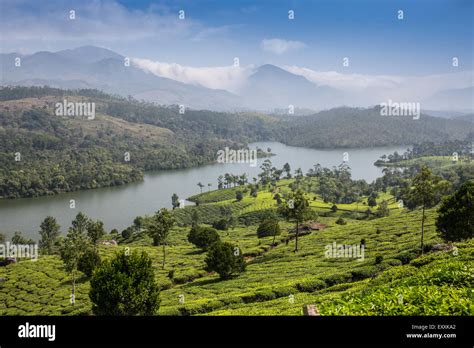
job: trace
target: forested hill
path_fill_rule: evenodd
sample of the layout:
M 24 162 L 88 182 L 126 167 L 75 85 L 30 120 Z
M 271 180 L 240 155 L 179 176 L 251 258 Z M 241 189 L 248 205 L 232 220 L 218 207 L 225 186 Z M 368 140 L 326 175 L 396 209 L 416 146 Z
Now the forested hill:
M 412 144 L 427 140 L 435 142 L 451 139 L 465 140 L 472 128 L 472 124 L 461 120 L 447 120 L 422 115 L 418 120 L 406 117 L 382 117 L 377 109 L 361 109 L 339 108 L 304 117 L 279 117 L 253 113 L 224 113 L 201 110 L 182 109 L 178 106 L 161 106 L 116 96 L 111 96 L 95 90 L 82 90 L 68 91 L 46 87 L 0 87 L 0 197 L 6 198 L 27 197 L 122 184 L 142 179 L 145 170 L 185 168 L 215 161 L 217 151 L 226 147 L 240 148 L 253 141 L 279 141 L 290 145 L 320 148 L 355 147 Z M 92 120 L 83 117 L 55 116 L 55 104 L 64 100 L 71 102 L 82 102 L 95 103 L 96 117 Z
M 421 114 L 419 119 L 405 116 L 381 116 L 379 106 L 370 109 L 360 108 L 338 108 L 324 111 L 314 115 L 294 118 L 286 118 L 284 124 L 276 130 L 277 138 L 288 145 L 318 148 L 351 147 L 365 147 L 395 145 L 405 145 L 418 144 L 426 141 L 437 143 L 449 140 L 464 140 L 472 135 L 474 131 L 472 124 L 462 120 L 450 120 Z

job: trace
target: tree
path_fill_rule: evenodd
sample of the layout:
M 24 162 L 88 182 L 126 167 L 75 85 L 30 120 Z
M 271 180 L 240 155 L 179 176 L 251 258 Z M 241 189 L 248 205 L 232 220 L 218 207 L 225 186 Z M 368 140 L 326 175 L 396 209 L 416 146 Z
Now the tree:
M 198 209 L 193 209 L 191 217 L 191 225 L 194 226 L 198 225 L 200 220 L 199 214 L 197 210 Z
M 273 240 L 272 245 L 274 245 L 276 235 L 280 235 L 281 231 L 278 220 L 276 218 L 266 217 L 260 224 L 257 229 L 257 234 L 258 238 L 262 238 L 268 236 L 273 236 Z
M 207 250 L 212 244 L 220 240 L 219 234 L 216 229 L 209 227 L 196 225 L 192 227 L 188 235 L 188 241 L 193 244 L 197 247 L 203 250 Z
M 129 239 L 133 234 L 133 230 L 134 230 L 133 228 L 129 226 L 130 227 L 128 227 L 122 231 L 121 236 L 125 239 Z
M 89 219 L 80 211 L 72 222 L 72 227 L 70 227 L 66 236 L 62 243 L 60 250 L 60 256 L 65 265 L 66 271 L 72 276 L 72 296 L 75 297 L 75 288 L 76 274 L 79 262 L 85 253 L 88 247 L 88 241 L 85 233 Z M 73 300 L 71 304 L 75 304 Z
M 99 254 L 97 248 L 93 247 L 89 245 L 85 250 L 78 263 L 78 270 L 84 273 L 87 277 L 91 277 L 95 268 L 96 268 L 100 265 L 101 261 L 100 255 Z
M 285 204 L 280 205 L 279 210 L 280 214 L 284 216 L 288 221 L 292 221 L 296 224 L 295 241 L 295 252 L 299 251 L 298 250 L 299 224 L 305 220 L 307 216 L 311 214 L 311 209 L 310 209 L 308 200 L 304 196 L 303 192 L 301 190 L 297 190 L 295 194 L 291 193 L 285 203 Z
M 431 171 L 427 166 L 423 166 L 418 174 L 414 178 L 412 184 L 413 188 L 411 192 L 412 200 L 416 206 L 422 206 L 421 240 L 421 253 L 423 253 L 424 239 L 425 209 L 430 207 L 436 204 L 436 199 L 438 196 L 438 192 L 445 191 L 447 188 L 447 183 L 443 181 L 438 177 L 433 175 Z
M 11 239 L 11 243 L 17 245 L 21 245 L 34 244 L 34 242 L 32 239 L 28 239 L 24 237 L 20 231 L 16 231 L 15 230 L 14 235 Z
M 154 246 L 162 245 L 163 249 L 163 259 L 162 268 L 164 269 L 165 265 L 166 255 L 166 247 L 168 240 L 169 232 L 175 221 L 171 214 L 166 208 L 162 208 L 151 218 L 151 223 L 148 227 L 148 234 L 152 237 Z
M 474 237 L 474 181 L 468 181 L 463 183 L 455 193 L 445 198 L 438 210 L 438 216 L 436 222 L 437 229 L 441 237 L 446 241 L 452 242 L 459 241 Z
M 286 172 L 286 176 L 288 179 L 291 178 L 291 168 L 289 164 L 287 163 L 285 163 L 283 167 L 283 171 Z
M 379 217 L 384 217 L 389 215 L 390 213 L 390 211 L 388 207 L 388 202 L 385 200 L 383 200 L 379 205 L 379 206 L 376 212 L 376 216 Z
M 218 273 L 221 279 L 229 279 L 232 275 L 243 272 L 245 269 L 246 265 L 242 255 L 241 251 L 238 247 L 234 247 L 231 243 L 223 242 L 218 241 L 211 246 L 205 259 L 206 267 L 206 271 L 210 272 L 214 271 Z
M 208 190 L 209 192 L 212 186 L 212 184 L 210 183 L 207 184 L 208 188 Z
M 95 221 L 90 220 L 87 225 L 87 235 L 94 246 L 97 245 L 100 240 L 105 234 L 104 226 L 103 222 L 99 220 Z
M 243 199 L 243 195 L 242 191 L 238 190 L 237 192 L 236 190 L 236 199 L 237 201 L 241 201 Z
M 179 207 L 180 203 L 179 202 L 179 198 L 177 194 L 175 193 L 174 192 L 171 198 L 172 202 L 172 208 L 173 210 Z
M 145 252 L 138 254 L 138 252 L 134 252 L 127 256 L 124 252 L 116 254 L 113 259 L 104 261 L 100 267 L 95 271 L 90 282 L 90 289 L 89 296 L 92 302 L 92 310 L 95 315 L 122 316 L 147 315 L 153 315 L 157 314 L 160 302 L 159 297 L 159 288 L 156 282 L 151 260 Z
M 368 205 L 369 207 L 373 207 L 377 205 L 376 199 L 377 198 L 372 195 L 370 195 L 368 199 Z
M 199 181 L 197 185 L 199 186 L 200 190 L 201 194 L 202 192 L 202 188 L 205 186 L 200 182 Z
M 39 243 L 39 247 L 44 253 L 49 254 L 53 254 L 53 247 L 56 241 L 60 235 L 60 227 L 57 223 L 56 218 L 49 216 L 44 219 L 44 220 L 41 224 L 39 233 L 41 236 Z

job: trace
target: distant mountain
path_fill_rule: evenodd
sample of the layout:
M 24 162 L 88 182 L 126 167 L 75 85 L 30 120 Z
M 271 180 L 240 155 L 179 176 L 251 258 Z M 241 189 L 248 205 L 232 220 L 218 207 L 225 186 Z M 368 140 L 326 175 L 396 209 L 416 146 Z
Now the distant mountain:
M 154 75 L 132 65 L 125 66 L 124 61 L 125 57 L 107 49 L 91 46 L 84 46 L 75 49 L 52 52 L 39 52 L 21 57 L 21 66 L 16 68 L 14 61 L 17 55 L 13 54 L 0 54 L 0 65 L 2 73 L 2 85 L 16 85 L 31 86 L 46 85 L 59 88 L 96 88 L 106 92 L 126 96 L 131 95 L 137 98 L 165 105 L 176 104 L 183 104 L 186 108 L 220 110 L 242 110 L 242 102 L 239 97 L 223 90 L 214 90 L 199 86 L 190 85 Z
M 343 105 L 343 92 L 327 86 L 318 86 L 308 80 L 302 76 L 293 74 L 274 65 L 267 64 L 259 67 L 248 79 L 247 83 L 242 90 L 241 94 L 247 105 L 260 109 L 272 110 L 279 109 L 284 109 L 288 110 L 289 105 L 293 105 L 294 108 L 319 110 L 329 108 L 338 105 Z
M 125 66 L 125 57 L 108 49 L 92 46 L 83 46 L 78 48 L 52 52 L 43 51 L 28 55 L 21 55 L 16 53 L 0 54 L 0 74 L 1 85 L 39 86 L 43 85 L 65 89 L 92 88 L 123 96 L 129 96 L 163 105 L 182 104 L 187 108 L 217 111 L 246 111 L 253 110 L 287 114 L 291 104 L 294 108 L 296 114 L 308 114 L 341 106 L 360 107 L 374 105 L 373 100 L 378 98 L 379 91 L 367 88 L 350 93 L 327 85 L 318 85 L 304 77 L 270 64 L 266 64 L 256 68 L 243 85 L 238 95 L 225 90 L 212 89 L 199 85 L 185 83 L 156 75 L 131 62 L 130 66 Z M 443 90 L 422 101 L 423 108 L 436 111 L 428 112 L 433 115 L 453 118 L 456 112 L 473 113 L 473 87 L 461 89 Z M 16 57 L 21 57 L 21 67 L 14 66 Z
M 436 93 L 423 102 L 423 105 L 428 108 L 439 110 L 454 110 L 459 111 L 474 112 L 474 87 L 471 86 L 466 88 L 442 90 Z
M 467 114 L 465 115 L 464 115 L 453 117 L 453 119 L 457 120 L 461 120 L 469 122 L 474 123 L 474 114 Z M 473 130 L 474 132 L 474 129 Z

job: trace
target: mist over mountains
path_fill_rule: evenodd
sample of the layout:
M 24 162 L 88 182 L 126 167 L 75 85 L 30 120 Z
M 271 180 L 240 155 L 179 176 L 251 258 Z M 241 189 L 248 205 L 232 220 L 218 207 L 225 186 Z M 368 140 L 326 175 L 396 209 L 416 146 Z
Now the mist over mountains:
M 67 89 L 84 88 L 95 88 L 105 92 L 152 102 L 163 105 L 183 105 L 188 108 L 221 111 L 242 111 L 255 110 L 269 112 L 279 111 L 285 114 L 291 105 L 296 110 L 311 110 L 318 111 L 342 106 L 363 107 L 372 106 L 387 100 L 386 97 L 392 95 L 395 101 L 400 96 L 395 83 L 383 88 L 367 86 L 356 90 L 345 88 L 344 84 L 339 83 L 337 88 L 328 84 L 318 83 L 301 75 L 270 64 L 266 64 L 252 69 L 238 90 L 234 91 L 206 87 L 198 83 L 187 83 L 161 76 L 132 59 L 126 64 L 126 57 L 108 49 L 92 46 L 83 46 L 78 48 L 52 52 L 41 51 L 30 55 L 23 55 L 15 53 L 0 54 L 1 85 L 48 86 Z M 472 112 L 473 86 L 467 88 L 451 89 L 442 89 L 427 97 L 410 100 L 421 102 L 423 108 L 440 111 Z M 20 66 L 15 65 L 15 58 L 21 58 Z

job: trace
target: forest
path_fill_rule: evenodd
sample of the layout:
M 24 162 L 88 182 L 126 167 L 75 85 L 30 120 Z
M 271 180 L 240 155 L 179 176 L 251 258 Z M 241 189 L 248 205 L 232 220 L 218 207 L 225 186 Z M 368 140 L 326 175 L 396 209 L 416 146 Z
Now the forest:
M 369 109 L 339 108 L 321 112 L 310 116 L 279 116 L 256 113 L 228 113 L 199 110 L 181 110 L 180 106 L 162 106 L 126 98 L 108 95 L 96 90 L 64 90 L 47 87 L 1 87 L 0 95 L 0 198 L 30 197 L 125 184 L 143 179 L 143 171 L 184 168 L 215 162 L 217 151 L 226 147 L 241 148 L 254 141 L 277 141 L 290 145 L 318 148 L 363 147 L 390 145 L 415 145 L 413 152 L 427 153 L 420 145 L 431 139 L 430 150 L 445 139 L 453 142 L 453 148 L 470 136 L 468 122 L 440 119 L 426 116 L 416 120 L 378 117 L 377 108 Z M 92 102 L 96 104 L 97 119 L 91 120 L 54 115 L 54 104 L 65 99 L 80 102 Z

